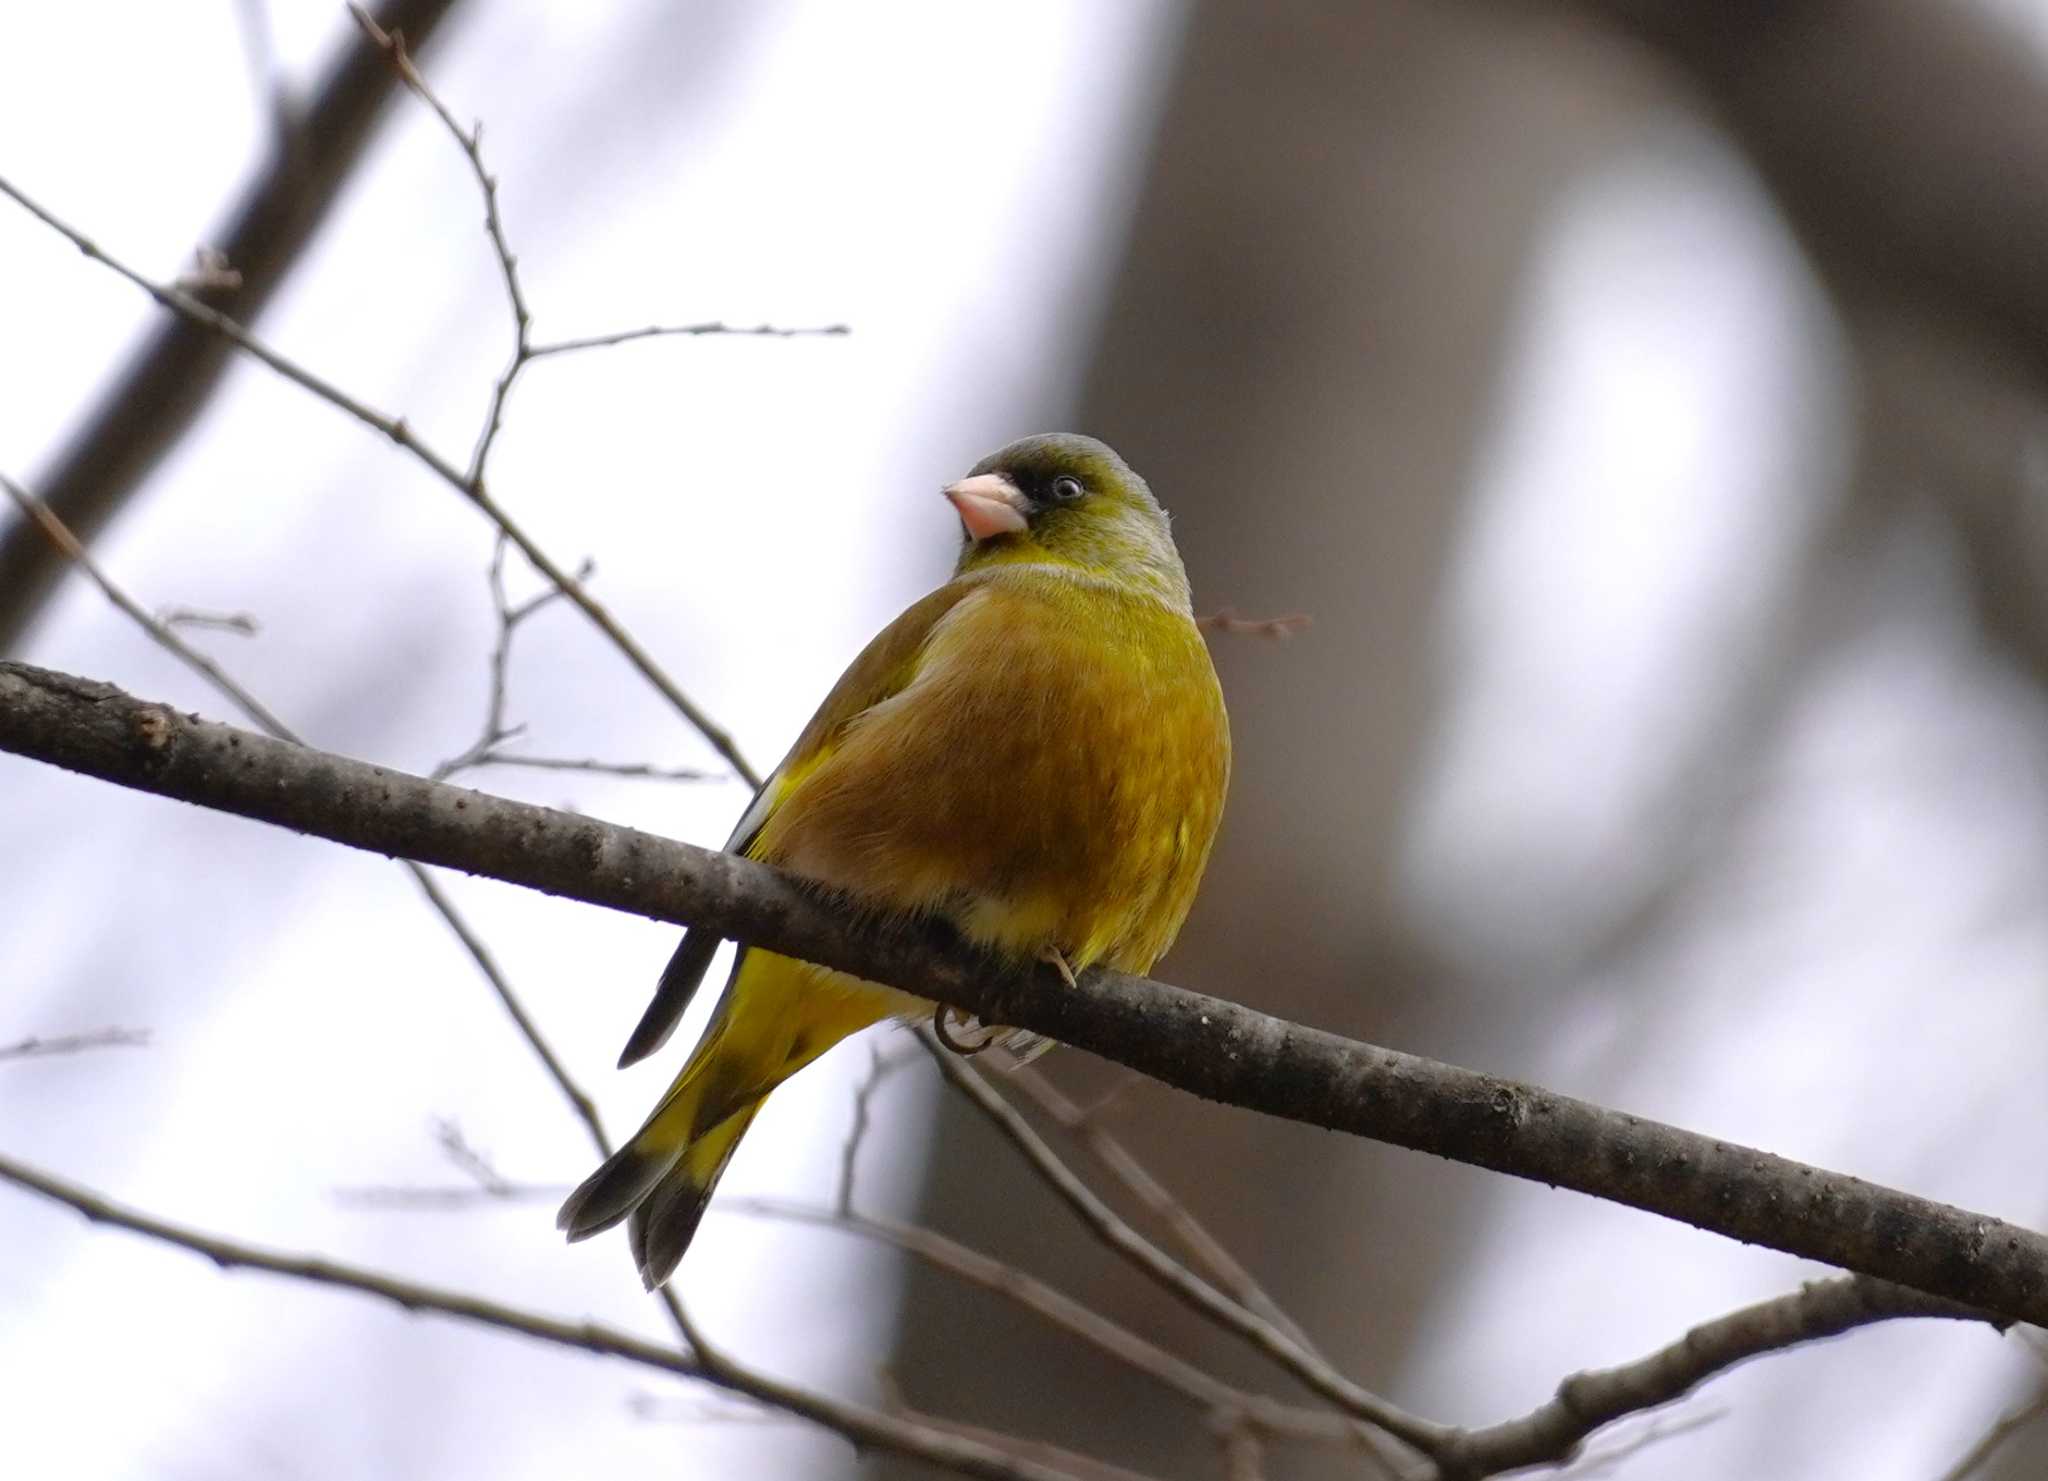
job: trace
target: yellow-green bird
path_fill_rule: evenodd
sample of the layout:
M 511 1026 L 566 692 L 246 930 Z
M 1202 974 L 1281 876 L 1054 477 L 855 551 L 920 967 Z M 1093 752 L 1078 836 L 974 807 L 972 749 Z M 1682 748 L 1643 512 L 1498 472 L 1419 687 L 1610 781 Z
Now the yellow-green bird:
M 954 577 L 887 626 L 848 668 L 739 822 L 726 849 L 809 878 L 875 913 L 941 918 L 994 952 L 1054 962 L 1067 977 L 1098 963 L 1143 975 L 1174 941 L 1192 903 L 1222 811 L 1231 760 L 1226 713 L 1165 514 L 1146 484 L 1109 446 L 1081 435 L 1031 436 L 1002 448 L 945 490 L 966 532 Z M 557 1223 L 576 1241 L 627 1220 L 633 1256 L 650 1290 L 671 1276 L 692 1239 L 713 1188 L 769 1092 L 842 1039 L 883 1018 L 930 1014 L 933 1005 L 908 993 L 744 946 L 701 1043 L 641 1129 L 564 1202 Z M 619 1062 L 633 1064 L 666 1041 L 702 979 L 718 939 L 696 928 L 687 932 Z

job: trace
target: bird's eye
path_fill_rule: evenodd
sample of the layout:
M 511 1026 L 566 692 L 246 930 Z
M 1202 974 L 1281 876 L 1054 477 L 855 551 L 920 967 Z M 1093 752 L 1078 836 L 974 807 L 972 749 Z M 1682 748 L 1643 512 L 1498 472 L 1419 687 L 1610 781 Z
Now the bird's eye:
M 1063 475 L 1053 480 L 1049 490 L 1055 500 L 1061 502 L 1072 502 L 1082 497 L 1085 492 L 1084 486 L 1079 479 L 1070 475 Z

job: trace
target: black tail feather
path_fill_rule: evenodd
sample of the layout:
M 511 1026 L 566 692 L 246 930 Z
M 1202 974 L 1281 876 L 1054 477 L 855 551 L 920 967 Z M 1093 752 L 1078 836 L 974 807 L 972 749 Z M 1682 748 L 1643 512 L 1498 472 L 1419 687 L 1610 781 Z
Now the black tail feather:
M 692 1001 L 719 946 L 720 937 L 695 927 L 688 929 L 660 978 L 653 997 L 617 1061 L 620 1068 L 628 1067 L 658 1050 L 667 1041 Z

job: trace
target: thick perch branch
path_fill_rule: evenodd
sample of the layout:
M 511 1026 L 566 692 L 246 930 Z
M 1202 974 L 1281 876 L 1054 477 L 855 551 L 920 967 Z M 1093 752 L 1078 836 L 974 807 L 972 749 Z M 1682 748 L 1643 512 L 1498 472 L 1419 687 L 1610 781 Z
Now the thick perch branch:
M 661 920 L 692 924 L 910 990 L 1105 1056 L 1204 1097 L 1425 1152 L 1622 1203 L 1729 1236 L 1936 1294 L 2009 1319 L 2048 1322 L 2048 1239 L 2014 1225 L 1519 1083 L 1345 1039 L 1200 993 L 1097 970 L 1074 992 L 1051 969 L 991 963 L 934 927 L 913 929 L 860 921 L 772 868 L 577 815 L 489 796 L 189 717 L 83 678 L 0 662 L 0 748 L 124 785 L 296 829 L 370 851 L 437 864 Z

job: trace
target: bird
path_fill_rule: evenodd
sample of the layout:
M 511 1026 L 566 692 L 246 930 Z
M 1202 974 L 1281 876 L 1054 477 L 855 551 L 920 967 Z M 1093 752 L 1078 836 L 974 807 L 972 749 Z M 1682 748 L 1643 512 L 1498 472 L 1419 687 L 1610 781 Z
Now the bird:
M 1166 514 L 1145 481 L 1106 443 L 1069 433 L 1029 436 L 998 449 L 942 491 L 957 513 L 963 540 L 952 579 L 908 607 L 857 655 L 743 814 L 725 849 L 783 869 L 868 915 L 944 921 L 967 940 L 1003 959 L 1050 962 L 1075 991 L 1078 975 L 1096 964 L 1143 976 L 1172 944 L 1190 910 L 1221 819 L 1231 762 L 1227 712 Z M 668 1281 L 687 1251 L 715 1186 L 770 1091 L 848 1036 L 885 1019 L 944 1018 L 915 994 L 741 944 L 708 1029 L 642 1127 L 565 1200 L 556 1222 L 573 1242 L 627 1222 L 631 1254 L 649 1291 Z M 667 1041 L 703 980 L 720 938 L 688 928 L 620 1058 L 621 1068 L 648 1057 Z

